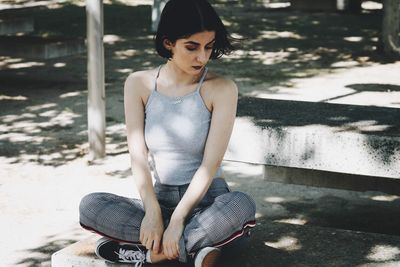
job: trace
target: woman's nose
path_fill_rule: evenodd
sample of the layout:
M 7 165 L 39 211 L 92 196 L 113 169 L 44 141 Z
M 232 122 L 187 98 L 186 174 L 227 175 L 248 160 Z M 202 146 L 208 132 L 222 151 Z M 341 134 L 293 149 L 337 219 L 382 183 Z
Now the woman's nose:
M 197 60 L 201 63 L 206 63 L 207 61 L 207 55 L 205 50 L 201 50 L 197 56 Z

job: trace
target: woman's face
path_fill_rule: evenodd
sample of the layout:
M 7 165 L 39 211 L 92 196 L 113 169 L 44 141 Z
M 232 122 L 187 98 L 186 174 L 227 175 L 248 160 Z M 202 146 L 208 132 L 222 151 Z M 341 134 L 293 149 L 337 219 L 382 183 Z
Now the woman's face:
M 166 40 L 164 44 L 172 53 L 172 57 L 171 61 L 180 69 L 188 74 L 196 75 L 200 73 L 207 63 L 211 55 L 215 41 L 215 31 L 205 31 L 203 32 L 196 33 L 186 38 L 177 39 L 175 43 L 171 43 Z

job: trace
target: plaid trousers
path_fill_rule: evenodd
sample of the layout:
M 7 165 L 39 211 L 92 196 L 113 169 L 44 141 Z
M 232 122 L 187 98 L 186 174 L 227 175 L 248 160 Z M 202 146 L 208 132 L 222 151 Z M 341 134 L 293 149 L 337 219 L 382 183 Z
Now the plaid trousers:
M 200 249 L 208 246 L 221 247 L 244 235 L 249 229 L 255 226 L 255 202 L 251 197 L 244 193 L 236 191 L 231 192 L 224 178 L 215 178 L 203 198 L 187 219 L 180 243 L 179 261 L 186 262 L 189 255 L 193 255 Z M 81 201 L 79 209 L 80 213 L 80 223 L 82 227 L 114 240 L 139 244 L 140 229 L 141 223 L 145 213 L 142 201 L 137 199 L 128 198 L 109 193 L 99 193 L 87 194 Z M 187 190 L 188 185 L 172 186 L 155 183 L 154 189 L 161 208 L 165 228 L 166 227 L 175 208 Z

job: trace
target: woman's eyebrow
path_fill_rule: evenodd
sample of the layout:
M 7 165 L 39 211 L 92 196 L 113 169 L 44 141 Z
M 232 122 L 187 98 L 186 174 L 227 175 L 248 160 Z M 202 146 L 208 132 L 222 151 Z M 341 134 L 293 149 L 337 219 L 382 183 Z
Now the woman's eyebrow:
M 193 41 L 187 41 L 183 44 L 188 44 L 199 45 L 201 44 Z M 206 44 L 207 45 L 211 44 L 211 43 L 215 42 L 215 39 L 213 39 L 213 40 Z

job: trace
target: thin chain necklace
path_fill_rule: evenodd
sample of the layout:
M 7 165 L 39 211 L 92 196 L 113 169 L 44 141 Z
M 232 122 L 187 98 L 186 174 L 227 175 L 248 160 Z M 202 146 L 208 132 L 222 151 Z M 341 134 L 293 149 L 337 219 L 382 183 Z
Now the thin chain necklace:
M 199 83 L 203 75 L 206 68 L 204 67 L 201 72 L 196 76 L 198 77 L 194 77 L 191 83 L 191 84 L 194 83 L 196 84 Z M 186 94 L 182 96 L 171 97 L 174 99 L 172 103 L 175 104 L 179 104 L 183 102 L 183 98 L 188 94 Z M 164 65 L 167 68 L 165 69 L 168 73 L 167 67 L 168 66 Z M 197 86 L 196 89 L 197 91 Z

